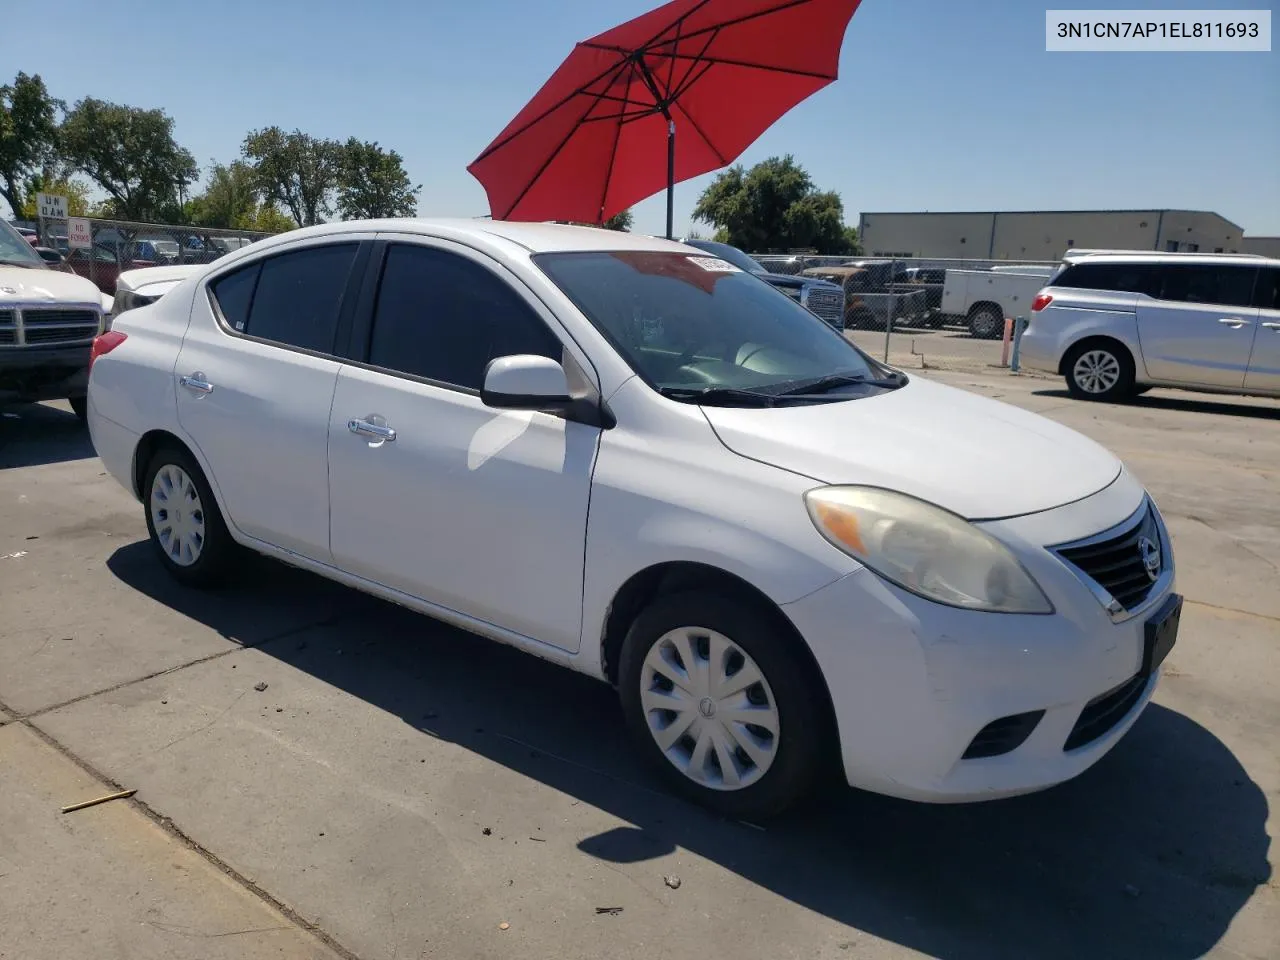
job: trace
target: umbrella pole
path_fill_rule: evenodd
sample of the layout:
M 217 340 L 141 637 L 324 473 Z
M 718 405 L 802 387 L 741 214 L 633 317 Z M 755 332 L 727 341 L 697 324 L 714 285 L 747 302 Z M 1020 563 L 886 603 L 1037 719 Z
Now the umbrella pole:
M 666 233 L 667 239 L 673 239 L 674 185 L 675 175 L 675 121 L 668 116 L 668 177 L 666 223 Z

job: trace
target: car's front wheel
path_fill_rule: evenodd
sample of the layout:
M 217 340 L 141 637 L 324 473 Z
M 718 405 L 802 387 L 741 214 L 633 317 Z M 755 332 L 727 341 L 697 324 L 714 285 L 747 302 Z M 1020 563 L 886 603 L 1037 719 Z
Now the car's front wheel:
M 230 569 L 235 547 L 204 474 L 190 453 L 176 446 L 165 446 L 153 455 L 144 476 L 143 494 L 148 532 L 161 561 L 170 574 L 183 583 L 193 586 L 210 586 L 223 581 Z
M 775 815 L 808 793 L 819 771 L 825 743 L 822 707 L 825 695 L 795 646 L 801 641 L 772 616 L 752 604 L 711 593 L 693 592 L 660 597 L 637 617 L 623 644 L 618 679 L 626 722 L 640 749 L 679 793 L 734 818 L 761 819 Z

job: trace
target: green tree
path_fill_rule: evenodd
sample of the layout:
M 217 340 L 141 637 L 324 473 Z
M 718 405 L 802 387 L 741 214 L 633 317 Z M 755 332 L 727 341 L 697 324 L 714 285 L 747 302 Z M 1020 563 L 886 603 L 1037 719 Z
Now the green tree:
M 238 160 L 226 165 L 213 161 L 209 169 L 208 181 L 203 191 L 188 202 L 186 209 L 190 222 L 198 226 L 247 229 L 256 215 L 259 206 L 257 184 L 253 171 L 246 163 Z
M 628 209 L 615 215 L 604 222 L 602 226 L 606 229 L 623 232 L 628 232 L 632 229 L 634 218 L 632 211 Z
M 847 254 L 855 252 L 856 246 L 843 221 L 843 206 L 838 193 L 819 191 L 806 171 L 788 156 L 769 158 L 748 170 L 737 164 L 718 176 L 702 194 L 694 211 L 694 218 L 717 226 L 716 239 L 752 252 L 785 251 L 796 249 L 815 249 L 822 254 Z
M 40 172 L 44 165 L 53 162 L 58 143 L 58 114 L 64 107 L 62 102 L 50 96 L 39 74 L 31 76 L 19 71 L 13 83 L 0 86 L 0 194 L 7 202 L 15 215 L 25 207 L 24 181 Z
M 342 147 L 338 181 L 337 206 L 343 220 L 413 216 L 417 209 L 417 197 L 422 185 L 413 186 L 404 168 L 402 156 L 393 150 L 384 150 L 375 142 L 363 142 L 352 136 Z
M 182 218 L 181 196 L 185 186 L 196 181 L 198 167 L 191 153 L 176 143 L 173 136 L 173 120 L 160 109 L 147 110 L 88 97 L 75 104 L 61 127 L 61 151 L 70 165 L 84 173 L 107 194 L 106 207 L 115 217 L 140 221 L 174 221 Z
M 287 215 L 281 212 L 273 203 L 260 203 L 252 216 L 247 222 L 235 225 L 241 229 L 249 229 L 272 233 L 280 233 L 296 228 L 296 223 Z
M 96 213 L 89 186 L 80 180 L 65 176 L 57 177 L 38 173 L 26 178 L 23 205 L 15 211 L 24 219 L 33 220 L 38 216 L 36 197 L 37 193 L 42 192 L 66 196 L 69 216 L 77 217 L 90 216 Z
M 332 212 L 332 198 L 340 183 L 343 148 L 337 141 L 315 138 L 298 130 L 288 133 L 276 126 L 249 132 L 242 144 L 242 153 L 253 170 L 259 191 L 267 201 L 280 207 L 292 216 L 297 226 L 307 226 L 319 223 Z

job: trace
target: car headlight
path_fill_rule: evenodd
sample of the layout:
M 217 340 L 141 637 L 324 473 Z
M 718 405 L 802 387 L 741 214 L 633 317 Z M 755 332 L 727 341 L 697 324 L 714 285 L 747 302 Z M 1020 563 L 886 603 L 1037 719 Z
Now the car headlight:
M 131 290 L 117 289 L 110 314 L 117 316 L 123 312 L 153 303 L 157 297 L 140 294 Z
M 816 527 L 828 541 L 891 582 L 916 595 L 943 604 L 968 609 L 1001 613 L 1050 614 L 1054 608 L 1039 586 L 1007 547 L 963 518 L 924 501 L 880 488 L 853 486 L 828 486 L 806 492 L 805 503 Z

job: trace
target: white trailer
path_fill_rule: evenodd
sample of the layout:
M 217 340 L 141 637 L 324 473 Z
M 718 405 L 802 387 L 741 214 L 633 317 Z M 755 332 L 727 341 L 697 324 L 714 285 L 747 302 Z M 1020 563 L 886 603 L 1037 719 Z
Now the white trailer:
M 1005 317 L 1029 316 L 1031 304 L 1038 292 L 1047 284 L 1051 268 L 1025 267 L 1022 272 L 1014 272 L 1019 267 L 1003 267 L 997 270 L 946 269 L 940 312 L 952 321 L 966 324 L 974 338 L 995 339 L 1003 335 Z

